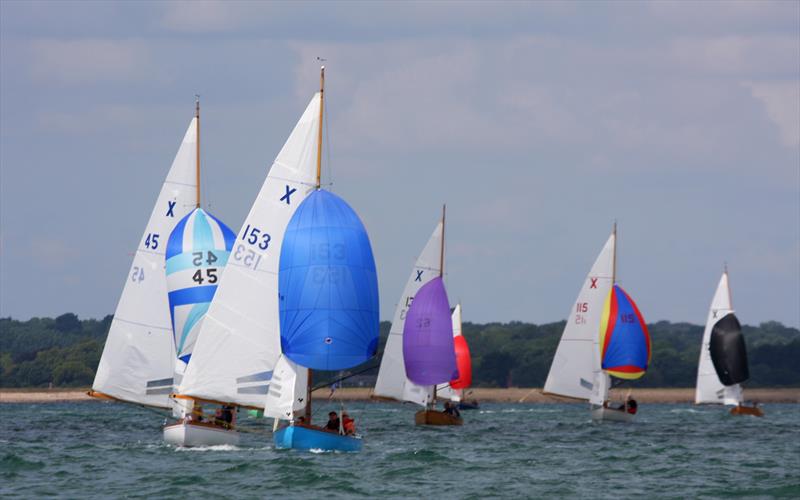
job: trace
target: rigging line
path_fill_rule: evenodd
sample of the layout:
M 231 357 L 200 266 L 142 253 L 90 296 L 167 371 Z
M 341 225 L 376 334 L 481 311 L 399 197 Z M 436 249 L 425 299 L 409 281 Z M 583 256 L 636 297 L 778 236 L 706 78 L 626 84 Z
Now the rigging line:
M 330 106 L 330 100 L 325 104 L 326 112 L 324 115 L 325 149 L 327 160 L 326 164 L 329 180 L 328 185 L 329 189 L 333 192 L 332 188 L 334 184 L 333 165 L 331 158 L 330 147 L 331 142 L 330 139 L 330 128 L 329 124 Z
M 371 370 L 377 369 L 380 365 L 379 363 L 369 367 L 350 374 L 335 380 L 324 383 L 316 386 L 311 389 L 311 392 L 318 390 L 343 381 Z

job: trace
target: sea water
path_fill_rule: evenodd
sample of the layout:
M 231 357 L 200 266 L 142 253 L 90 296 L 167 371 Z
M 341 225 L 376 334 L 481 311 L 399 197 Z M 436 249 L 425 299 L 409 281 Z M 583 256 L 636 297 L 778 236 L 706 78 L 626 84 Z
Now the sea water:
M 162 442 L 161 427 L 165 418 L 154 411 L 118 403 L 86 402 L 57 404 L 0 404 L 0 495 L 15 497 L 65 496 L 74 498 L 111 497 L 161 497 L 340 498 L 351 497 L 464 498 L 581 497 L 588 498 L 777 496 L 800 497 L 800 405 L 764 404 L 765 418 L 730 416 L 724 408 L 661 404 L 642 405 L 635 424 L 593 424 L 584 404 L 540 405 L 483 404 L 480 410 L 463 412 L 464 427 L 418 427 L 413 424 L 415 406 L 384 403 L 350 403 L 346 406 L 365 439 L 362 453 L 308 453 L 272 448 L 271 421 L 243 417 L 241 445 L 193 449 L 172 447 Z M 341 409 L 340 403 L 317 405 L 317 421 L 324 422 L 327 411 Z

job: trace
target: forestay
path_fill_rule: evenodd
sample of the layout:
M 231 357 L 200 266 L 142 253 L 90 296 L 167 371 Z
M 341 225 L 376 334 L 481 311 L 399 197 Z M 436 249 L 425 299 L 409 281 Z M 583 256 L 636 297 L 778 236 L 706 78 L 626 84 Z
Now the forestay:
M 236 236 L 226 225 L 200 208 L 196 208 L 179 222 L 170 235 L 166 250 L 166 269 L 169 307 L 171 318 L 177 358 L 175 370 L 175 386 L 179 385 L 186 366 L 189 362 L 205 314 L 213 298 Z
M 281 353 L 279 331 L 278 284 L 279 257 L 285 229 L 296 209 L 315 186 L 316 162 L 316 137 L 319 125 L 320 93 L 312 99 L 275 161 L 237 237 L 222 281 L 203 322 L 192 358 L 179 390 L 183 395 L 256 407 L 263 407 L 273 369 Z
M 377 277 L 373 254 L 367 232 L 357 214 L 343 199 L 325 190 L 316 190 L 305 199 L 288 224 L 281 253 L 279 279 L 281 342 L 283 355 L 302 367 L 331 371 L 347 369 L 372 359 L 377 349 L 379 321 L 379 305 Z
M 173 386 L 173 369 L 175 354 L 167 297 L 165 266 L 165 250 L 168 237 L 178 221 L 196 207 L 196 123 L 194 118 L 189 126 L 163 185 L 133 259 L 106 341 L 92 388 L 97 392 L 125 401 L 166 408 L 170 407 L 168 398 Z
M 696 404 L 708 403 L 713 404 L 738 405 L 743 400 L 741 387 L 737 382 L 727 387 L 722 384 L 712 361 L 710 347 L 712 333 L 716 324 L 722 319 L 733 313 L 730 297 L 730 292 L 727 272 L 724 272 L 719 282 L 710 307 L 704 332 L 700 352 L 695 399 Z
M 440 258 L 443 224 L 439 222 L 417 260 L 405 287 L 395 311 L 390 331 L 384 351 L 373 395 L 411 402 L 424 406 L 432 399 L 433 386 L 422 386 L 415 384 L 406 377 L 403 355 L 403 334 L 407 312 L 418 290 L 424 285 L 440 275 Z
M 575 398 L 588 400 L 595 388 L 599 393 L 606 390 L 594 385 L 604 383 L 607 377 L 600 369 L 599 354 L 596 349 L 600 321 L 604 302 L 613 284 L 613 278 L 615 235 L 612 234 L 599 254 L 583 284 L 575 304 L 570 311 L 569 317 L 555 354 L 544 388 L 544 392 Z

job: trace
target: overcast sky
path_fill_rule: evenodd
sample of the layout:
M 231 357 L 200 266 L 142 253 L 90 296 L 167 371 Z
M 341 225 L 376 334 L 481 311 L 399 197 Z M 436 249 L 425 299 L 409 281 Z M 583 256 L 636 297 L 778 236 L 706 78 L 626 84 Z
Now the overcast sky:
M 324 170 L 334 189 L 359 212 L 370 234 L 379 270 L 382 318 L 389 320 L 415 259 L 436 223 L 443 202 L 448 203 L 448 291 L 452 302 L 462 300 L 465 321 L 555 321 L 565 318 L 615 219 L 619 222 L 618 277 L 648 319 L 703 323 L 725 260 L 729 265 L 734 305 L 745 324 L 774 320 L 800 327 L 800 2 L 538 2 L 534 3 L 294 2 L 22 2 L 2 0 L 0 12 L 0 315 L 22 318 L 74 312 L 85 318 L 113 313 L 135 249 L 159 189 L 193 113 L 194 93 L 202 94 L 204 199 L 211 212 L 238 231 L 271 163 L 318 85 L 318 56 L 326 57 L 329 153 Z

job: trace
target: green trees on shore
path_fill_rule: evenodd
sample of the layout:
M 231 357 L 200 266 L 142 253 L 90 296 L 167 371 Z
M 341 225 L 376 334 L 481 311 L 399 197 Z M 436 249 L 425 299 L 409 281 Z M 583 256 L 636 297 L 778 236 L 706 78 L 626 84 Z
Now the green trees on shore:
M 0 387 L 75 387 L 91 385 L 112 317 L 107 316 L 101 320 L 81 320 L 71 312 L 54 318 L 34 318 L 27 321 L 0 318 Z M 472 352 L 474 370 L 473 381 L 476 386 L 495 387 L 541 387 L 544 383 L 554 352 L 564 326 L 564 321 L 541 325 L 518 322 L 481 324 L 465 323 L 462 329 Z M 747 343 L 751 377 L 746 386 L 800 386 L 800 330 L 774 322 L 766 322 L 756 326 L 744 326 L 744 332 Z M 649 325 L 653 346 L 652 364 L 646 376 L 634 384 L 643 387 L 690 387 L 694 385 L 703 326 L 662 321 Z M 388 334 L 389 323 L 381 323 L 382 344 Z

